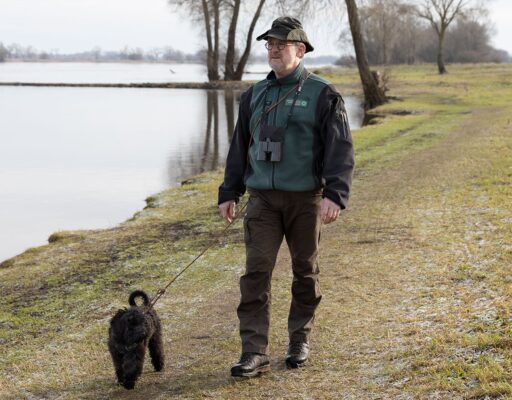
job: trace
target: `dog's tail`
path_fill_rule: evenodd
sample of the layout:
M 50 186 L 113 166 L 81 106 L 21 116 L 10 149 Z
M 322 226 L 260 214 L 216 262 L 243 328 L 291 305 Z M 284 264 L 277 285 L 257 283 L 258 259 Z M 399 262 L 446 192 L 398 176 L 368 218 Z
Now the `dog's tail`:
M 147 294 L 144 291 L 140 290 L 135 290 L 130 294 L 129 299 L 128 301 L 131 306 L 135 306 L 137 305 L 135 301 L 135 300 L 137 297 L 141 297 L 143 300 L 144 305 L 147 306 L 149 305 L 149 298 Z

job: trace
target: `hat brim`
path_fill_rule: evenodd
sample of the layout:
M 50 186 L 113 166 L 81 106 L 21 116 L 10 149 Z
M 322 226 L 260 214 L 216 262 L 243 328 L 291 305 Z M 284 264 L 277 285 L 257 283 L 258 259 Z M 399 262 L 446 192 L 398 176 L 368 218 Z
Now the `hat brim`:
M 270 30 L 267 31 L 256 38 L 257 41 L 263 40 L 267 40 L 268 37 L 270 37 L 285 41 L 287 40 L 287 33 L 282 33 Z
M 257 41 L 266 40 L 270 37 L 281 40 L 286 41 L 288 41 L 287 34 L 282 34 L 278 32 L 272 32 L 272 30 L 269 30 L 264 33 L 260 35 L 256 38 Z M 311 52 L 315 49 L 314 48 L 310 43 L 301 41 L 300 42 L 304 44 L 306 48 L 306 54 L 307 52 Z

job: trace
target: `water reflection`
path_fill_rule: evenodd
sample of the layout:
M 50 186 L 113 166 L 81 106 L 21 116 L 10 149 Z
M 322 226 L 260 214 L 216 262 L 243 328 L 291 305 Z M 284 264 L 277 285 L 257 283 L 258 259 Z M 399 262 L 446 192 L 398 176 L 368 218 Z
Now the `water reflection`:
M 235 99 L 237 108 L 240 100 L 241 92 L 240 90 L 235 91 L 231 89 L 226 89 L 224 92 L 225 108 L 228 133 L 228 136 L 231 142 L 235 126 Z
M 218 92 L 209 90 L 207 93 L 207 121 L 205 135 L 204 147 L 201 161 L 200 170 L 202 172 L 209 170 L 213 170 L 217 168 L 219 163 L 219 111 Z
M 187 133 L 190 140 L 168 149 L 167 158 L 167 186 L 173 186 L 191 176 L 218 168 L 222 166 L 227 155 L 232 130 L 234 125 L 234 121 L 237 116 L 235 112 L 235 98 L 232 92 L 228 93 L 216 90 L 203 90 L 201 96 L 201 104 L 197 104 L 191 109 L 176 118 L 181 119 L 183 124 L 194 126 L 193 130 Z M 226 108 L 220 107 L 223 102 Z
M 215 170 L 224 163 L 224 159 L 227 157 L 227 153 L 221 155 L 219 147 L 219 96 L 224 97 L 225 117 L 225 122 L 227 137 L 230 143 L 234 132 L 235 122 L 235 107 L 237 110 L 241 92 L 240 90 L 227 89 L 222 91 L 212 90 L 207 90 L 207 120 L 205 134 L 205 140 L 202 160 L 199 172 L 204 172 L 210 170 Z
M 226 89 L 228 90 L 205 90 L 204 117 L 200 119 L 204 120 L 204 127 L 201 131 L 198 137 L 202 138 L 201 148 L 197 152 L 188 150 L 188 157 L 185 158 L 171 153 L 167 156 L 168 162 L 167 170 L 168 172 L 167 181 L 170 186 L 174 185 L 178 182 L 193 175 L 217 169 L 223 166 L 226 158 L 238 114 L 238 108 L 241 92 L 240 90 Z

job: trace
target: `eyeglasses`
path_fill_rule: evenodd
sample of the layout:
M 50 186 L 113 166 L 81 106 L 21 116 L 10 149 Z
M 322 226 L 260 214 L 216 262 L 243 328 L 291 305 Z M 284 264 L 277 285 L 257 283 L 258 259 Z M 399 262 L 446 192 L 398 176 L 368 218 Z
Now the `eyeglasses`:
M 265 44 L 265 48 L 268 50 L 272 50 L 276 45 L 278 50 L 282 50 L 286 47 L 289 46 L 297 45 L 297 43 L 295 42 L 271 42 L 267 41 Z

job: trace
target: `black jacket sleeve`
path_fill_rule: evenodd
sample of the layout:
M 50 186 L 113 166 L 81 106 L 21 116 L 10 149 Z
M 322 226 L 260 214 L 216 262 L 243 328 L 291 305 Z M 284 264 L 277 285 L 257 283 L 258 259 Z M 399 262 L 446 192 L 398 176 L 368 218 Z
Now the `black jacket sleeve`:
M 346 111 L 342 97 L 332 86 L 326 86 L 321 95 L 319 101 L 318 110 L 321 123 L 321 133 L 323 148 L 323 166 L 321 174 L 323 186 L 323 197 L 331 200 L 339 205 L 343 209 L 347 208 L 354 166 L 355 165 L 353 144 Z
M 247 162 L 248 158 L 247 154 L 250 141 L 250 105 L 252 94 L 252 87 L 242 94 L 240 102 L 238 118 L 228 154 L 224 176 L 224 181 L 219 188 L 218 203 L 219 204 L 232 200 L 238 202 L 240 197 L 244 194 L 246 189 L 244 179 L 247 167 Z

